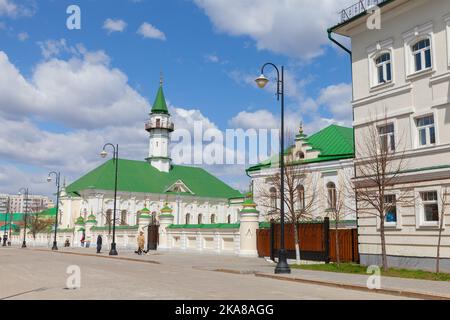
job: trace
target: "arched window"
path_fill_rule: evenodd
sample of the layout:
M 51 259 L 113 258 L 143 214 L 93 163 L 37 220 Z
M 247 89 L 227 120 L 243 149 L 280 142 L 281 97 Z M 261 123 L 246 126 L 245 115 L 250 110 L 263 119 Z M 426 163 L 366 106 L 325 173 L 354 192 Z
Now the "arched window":
M 185 216 L 185 224 L 190 224 L 190 215 L 188 212 Z
M 389 53 L 382 53 L 375 59 L 375 63 L 378 77 L 378 84 L 381 84 L 392 81 L 392 71 L 391 54 Z
M 227 223 L 230 224 L 231 222 L 231 216 L 232 215 L 228 214 L 227 219 Z
M 272 210 L 276 210 L 277 208 L 277 191 L 275 187 L 271 187 L 269 191 L 270 195 L 270 206 Z
M 333 182 L 329 182 L 328 184 L 327 182 L 328 203 L 328 208 L 331 209 L 335 209 L 336 207 L 336 187 L 334 183 Z
M 215 214 L 212 214 L 210 218 L 211 224 L 215 224 Z
M 305 157 L 305 156 L 304 152 L 300 151 L 299 150 L 296 154 L 296 159 L 299 160 L 304 159 Z
M 112 210 L 110 209 L 109 208 L 106 212 L 106 225 L 111 225 L 112 221 Z
M 431 51 L 431 46 L 430 39 L 423 39 L 413 44 L 411 50 L 412 48 L 412 52 L 414 59 L 415 72 L 420 71 L 426 69 L 431 68 L 432 64 Z
M 121 216 L 120 225 L 126 225 L 127 212 L 126 210 L 122 210 L 121 212 Z
M 303 185 L 301 185 L 297 187 L 298 207 L 300 210 L 304 210 L 305 208 L 305 190 Z
M 198 221 L 197 222 L 198 224 L 202 224 L 203 222 L 203 216 L 204 215 L 200 214 L 198 216 Z

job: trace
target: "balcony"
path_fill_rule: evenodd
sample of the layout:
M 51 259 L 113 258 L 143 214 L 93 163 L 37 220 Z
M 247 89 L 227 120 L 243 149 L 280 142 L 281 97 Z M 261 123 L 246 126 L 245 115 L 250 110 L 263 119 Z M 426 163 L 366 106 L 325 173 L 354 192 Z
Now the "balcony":
M 156 129 L 166 129 L 170 131 L 170 132 L 174 131 L 174 124 L 170 121 L 147 121 L 149 122 L 145 123 L 145 129 L 146 131 L 150 131 Z
M 362 13 L 366 12 L 369 9 L 382 3 L 391 0 L 361 0 L 346 9 L 344 9 L 339 13 L 340 17 L 340 23 L 343 23 L 357 16 Z

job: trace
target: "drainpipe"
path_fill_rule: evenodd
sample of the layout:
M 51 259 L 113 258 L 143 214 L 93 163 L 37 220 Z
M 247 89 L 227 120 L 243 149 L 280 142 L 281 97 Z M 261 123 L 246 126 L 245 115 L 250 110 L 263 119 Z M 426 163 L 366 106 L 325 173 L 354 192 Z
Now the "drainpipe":
M 332 33 L 333 33 L 332 29 L 328 29 L 327 31 L 329 40 L 336 44 L 337 45 L 342 49 L 347 52 L 350 56 L 350 59 L 352 56 L 352 51 L 347 48 L 332 37 Z

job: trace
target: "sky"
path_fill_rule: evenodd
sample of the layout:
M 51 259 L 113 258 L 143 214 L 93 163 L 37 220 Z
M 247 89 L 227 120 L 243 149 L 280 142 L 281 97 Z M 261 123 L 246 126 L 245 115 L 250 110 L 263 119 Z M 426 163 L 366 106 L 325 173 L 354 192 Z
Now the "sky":
M 262 91 L 253 83 L 265 61 L 285 66 L 286 121 L 288 130 L 295 132 L 303 121 L 306 134 L 311 134 L 331 124 L 351 126 L 351 85 L 350 62 L 347 54 L 329 42 L 326 29 L 338 23 L 338 11 L 355 2 L 351 0 L 91 0 L 0 0 L 0 192 L 16 194 L 21 187 L 30 187 L 33 194 L 53 195 L 56 187 L 45 180 L 49 171 L 60 171 L 67 185 L 105 161 L 98 156 L 105 142 L 120 143 L 120 158 L 143 160 L 148 154 L 148 135 L 143 128 L 159 86 L 161 71 L 163 76 L 165 94 L 175 126 L 192 131 L 194 121 L 201 121 L 204 128 L 220 129 L 279 128 L 280 106 L 276 99 L 273 81 Z M 203 165 L 206 169 L 235 188 L 245 191 L 249 182 L 245 172 L 246 165 Z M 70 4 L 80 7 L 80 29 L 68 29 L 66 23 L 71 13 L 66 12 Z M 267 69 L 267 74 L 272 81 L 275 73 Z

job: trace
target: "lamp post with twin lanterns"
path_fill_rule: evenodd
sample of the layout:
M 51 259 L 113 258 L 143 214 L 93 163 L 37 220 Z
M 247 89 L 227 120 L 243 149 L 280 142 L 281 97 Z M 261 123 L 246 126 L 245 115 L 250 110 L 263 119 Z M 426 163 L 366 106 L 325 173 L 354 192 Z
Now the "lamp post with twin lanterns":
M 21 247 L 24 248 L 26 248 L 26 236 L 27 222 L 28 216 L 27 218 L 28 210 L 28 205 L 29 189 L 27 188 L 21 188 L 19 191 L 19 195 L 23 194 L 22 193 L 22 191 L 25 195 L 25 204 L 24 223 L 24 229 L 23 242 Z
M 56 176 L 55 177 L 55 181 L 57 189 L 56 200 L 56 211 L 55 218 L 54 235 L 54 239 L 53 243 L 52 250 L 58 250 L 57 243 L 57 232 L 58 222 L 59 204 L 60 184 L 60 172 L 57 172 L 53 171 L 49 173 L 47 178 L 47 182 L 51 182 L 52 180 L 52 175 Z
M 275 271 L 276 274 L 284 274 L 292 272 L 287 262 L 287 257 L 285 247 L 285 239 L 284 228 L 285 224 L 284 197 L 284 178 L 285 174 L 284 169 L 285 165 L 284 164 L 284 66 L 281 67 L 281 76 L 280 71 L 276 65 L 272 63 L 265 63 L 261 68 L 261 74 L 255 81 L 260 88 L 264 88 L 270 80 L 264 75 L 264 68 L 269 65 L 275 69 L 277 73 L 277 100 L 281 102 L 281 122 L 280 145 L 280 196 L 281 198 L 280 211 L 281 229 L 280 246 L 278 261 Z
M 113 149 L 113 160 L 115 163 L 115 176 L 114 197 L 114 201 L 113 222 L 113 236 L 110 250 L 109 255 L 118 255 L 116 248 L 115 237 L 116 214 L 116 212 L 117 192 L 118 170 L 118 155 L 119 147 L 117 143 L 115 147 L 114 145 L 110 143 L 108 143 L 103 146 L 103 149 L 100 155 L 103 159 L 104 158 L 109 154 L 105 150 L 107 146 L 111 146 Z

